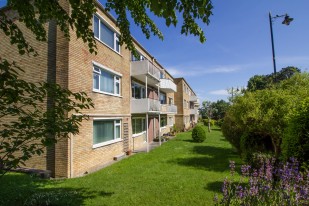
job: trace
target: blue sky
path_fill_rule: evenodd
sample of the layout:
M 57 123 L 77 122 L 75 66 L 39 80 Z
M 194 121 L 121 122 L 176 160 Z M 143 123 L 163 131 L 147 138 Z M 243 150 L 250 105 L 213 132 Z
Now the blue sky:
M 274 39 L 276 54 L 277 71 L 284 67 L 291 66 L 295 66 L 299 68 L 303 71 L 309 71 L 309 0 L 263 0 L 258 1 L 248 0 L 233 0 L 225 1 L 213 0 L 214 7 L 209 26 L 201 25 L 204 31 L 207 39 L 206 43 L 202 44 L 199 42 L 198 37 L 190 36 L 185 36 L 180 34 L 180 26 L 167 28 L 165 26 L 164 21 L 156 19 L 156 23 L 164 35 L 164 41 L 159 40 L 157 37 L 152 36 L 149 40 L 145 38 L 138 28 L 132 24 L 132 34 L 165 68 L 175 77 L 184 77 L 199 97 L 201 101 L 215 101 L 221 99 L 227 100 L 227 89 L 246 86 L 249 78 L 256 74 L 269 74 L 273 72 L 270 32 L 268 14 L 270 10 L 273 16 L 277 15 L 287 14 L 295 20 L 288 26 L 281 24 L 283 19 L 276 19 L 273 24 Z M 0 0 L 0 7 L 4 4 L 5 0 Z
M 249 78 L 256 74 L 269 74 L 273 72 L 270 31 L 268 14 L 271 10 L 272 16 L 286 14 L 286 13 L 295 20 L 288 26 L 281 24 L 283 19 L 276 19 L 273 24 L 274 39 L 276 54 L 277 71 L 288 66 L 295 66 L 304 71 L 309 68 L 309 0 L 262 0 L 258 1 L 248 0 L 233 0 L 225 1 L 213 0 L 214 7 L 213 15 L 209 26 L 202 26 L 206 35 L 207 41 L 203 44 L 199 43 L 198 38 L 193 36 L 184 36 L 180 34 L 180 25 L 176 28 L 165 28 L 163 20 L 157 22 L 164 35 L 164 41 L 159 40 L 157 37 L 152 37 L 148 41 L 135 27 L 131 34 L 175 77 L 184 77 L 200 98 L 201 102 L 202 100 L 215 101 L 221 99 L 227 100 L 227 89 L 246 86 Z

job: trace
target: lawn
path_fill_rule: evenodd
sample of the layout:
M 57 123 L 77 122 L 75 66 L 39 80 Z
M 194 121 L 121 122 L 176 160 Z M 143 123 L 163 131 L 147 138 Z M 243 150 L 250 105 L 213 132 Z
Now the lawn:
M 241 161 L 230 145 L 224 138 L 220 130 L 214 130 L 210 133 L 207 133 L 207 138 L 205 142 L 201 143 L 195 143 L 191 141 L 191 132 L 179 133 L 177 137 L 165 143 L 161 146 L 147 153 L 141 153 L 133 155 L 95 173 L 79 178 L 59 180 L 40 180 L 28 175 L 12 173 L 4 176 L 0 181 L 0 204 L 7 205 L 20 205 L 23 201 L 30 205 L 39 205 L 38 202 L 51 202 L 55 205 L 187 205 L 212 205 L 214 194 L 220 192 L 224 178 L 229 175 L 229 160 L 234 160 L 239 165 Z

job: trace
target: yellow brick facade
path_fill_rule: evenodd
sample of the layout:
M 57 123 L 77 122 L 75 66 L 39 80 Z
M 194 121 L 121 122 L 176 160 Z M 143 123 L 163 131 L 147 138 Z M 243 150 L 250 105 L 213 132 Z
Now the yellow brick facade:
M 91 54 L 87 45 L 81 40 L 76 38 L 74 30 L 70 31 L 71 36 L 69 41 L 63 34 L 53 21 L 46 24 L 47 38 L 48 42 L 40 42 L 36 41 L 34 35 L 24 26 L 17 22 L 23 32 L 26 39 L 40 55 L 34 57 L 25 55 L 20 56 L 15 46 L 11 46 L 9 42 L 9 38 L 0 33 L 0 57 L 16 61 L 21 68 L 25 69 L 25 73 L 21 74 L 22 79 L 33 82 L 38 82 L 43 81 L 54 82 L 74 92 L 84 92 L 93 100 L 94 108 L 84 110 L 83 113 L 89 115 L 89 120 L 83 121 L 79 129 L 79 135 L 71 135 L 69 139 L 64 139 L 60 141 L 55 145 L 46 149 L 43 155 L 39 156 L 35 156 L 26 162 L 26 167 L 46 170 L 50 170 L 53 177 L 77 177 L 99 169 L 112 162 L 115 156 L 124 155 L 126 151 L 143 149 L 146 145 L 147 140 L 147 133 L 143 132 L 137 136 L 132 133 L 132 118 L 149 116 L 149 122 L 154 122 L 153 125 L 147 125 L 155 135 L 151 138 L 148 138 L 148 143 L 158 135 L 162 135 L 170 132 L 174 124 L 179 128 L 183 127 L 183 117 L 188 115 L 189 109 L 183 106 L 183 99 L 189 99 L 188 95 L 183 92 L 183 83 L 178 83 L 136 40 L 135 45 L 139 52 L 164 74 L 165 78 L 171 79 L 177 86 L 177 92 L 165 92 L 167 100 L 172 99 L 172 101 L 168 103 L 177 105 L 178 115 L 174 112 L 166 112 L 135 114 L 131 113 L 131 105 L 132 95 L 131 84 L 133 81 L 141 84 L 145 84 L 131 76 L 131 52 L 125 48 L 125 45 L 121 46 L 120 53 L 116 52 L 101 41 L 97 40 L 97 55 Z M 112 143 L 100 146 L 95 146 L 93 142 L 93 122 L 101 119 L 114 119 L 121 120 L 121 140 Z M 93 69 L 94 65 L 102 67 L 121 75 L 120 92 L 120 96 L 94 91 L 93 86 Z M 112 28 L 119 32 L 114 20 L 98 6 L 96 15 L 101 18 Z M 159 100 L 160 87 L 146 86 L 153 92 L 148 94 L 154 99 Z M 159 121 L 160 117 L 167 118 L 167 125 L 160 128 Z M 66 10 L 70 7 L 66 1 L 61 1 Z

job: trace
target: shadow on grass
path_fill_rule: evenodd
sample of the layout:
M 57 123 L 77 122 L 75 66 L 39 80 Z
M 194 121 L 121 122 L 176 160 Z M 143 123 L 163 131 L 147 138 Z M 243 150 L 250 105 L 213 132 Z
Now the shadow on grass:
M 221 128 L 211 128 L 211 130 L 216 131 L 221 131 Z
M 84 205 L 84 200 L 94 198 L 98 196 L 103 196 L 108 197 L 112 196 L 114 192 L 99 191 L 101 192 L 91 191 L 86 188 L 71 188 L 67 187 L 51 188 L 44 188 L 44 183 L 47 180 L 42 180 L 35 177 L 29 175 L 21 174 L 9 173 L 0 178 L 0 205 L 12 205 L 16 206 L 23 205 L 55 205 L 59 206 L 66 205 L 70 205 L 75 206 Z
M 204 189 L 206 190 L 215 192 L 220 193 L 222 191 L 223 181 L 213 181 L 215 182 L 211 182 L 206 185 Z
M 224 183 L 223 181 L 215 181 L 207 183 L 207 185 L 203 188 L 206 190 L 215 192 L 220 193 L 222 192 L 222 188 Z M 233 181 L 233 184 L 232 185 L 236 186 L 241 185 L 243 188 L 248 185 L 245 183 L 241 183 L 238 181 Z M 228 179 L 231 179 L 231 176 L 229 176 Z
M 180 158 L 173 160 L 171 160 L 171 163 L 173 163 L 185 166 L 194 167 L 211 171 L 223 172 L 229 169 L 229 160 L 238 158 L 237 152 L 233 152 L 233 150 L 229 148 L 224 148 L 209 146 L 196 146 L 194 147 L 193 148 L 193 152 L 197 154 L 199 154 L 200 155 L 196 157 L 184 158 Z

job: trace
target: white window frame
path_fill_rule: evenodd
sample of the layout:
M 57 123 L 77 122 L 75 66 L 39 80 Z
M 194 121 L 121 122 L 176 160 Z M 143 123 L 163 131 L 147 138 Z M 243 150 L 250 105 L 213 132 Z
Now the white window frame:
M 137 85 L 141 87 L 141 89 L 140 98 L 138 99 L 143 99 L 147 98 L 146 89 L 146 87 L 145 86 L 134 81 L 133 80 L 131 84 L 131 88 L 135 85 Z M 134 95 L 132 92 L 131 98 L 136 99 L 135 96 L 135 88 L 134 91 Z M 145 94 L 143 98 L 143 92 Z
M 114 139 L 108 141 L 95 144 L 93 144 L 92 149 L 108 145 L 122 141 L 122 119 L 120 118 L 112 118 L 114 119 L 108 118 L 94 118 L 93 120 L 93 124 L 96 121 L 100 121 L 113 120 L 114 122 Z M 116 138 L 116 127 L 119 126 L 120 126 L 120 137 L 118 138 Z M 119 121 L 119 123 L 116 122 Z M 94 135 L 93 133 L 92 136 Z M 93 136 L 92 138 L 94 138 Z
M 174 124 L 174 118 L 171 116 L 169 116 L 168 119 L 168 124 L 169 126 L 173 126 Z
M 139 136 L 146 133 L 146 128 L 147 130 L 146 126 L 147 127 L 146 123 L 146 118 L 144 117 L 133 117 L 132 120 L 132 125 L 133 127 L 133 121 L 136 121 L 136 119 L 142 119 L 142 121 L 143 123 L 145 120 L 145 129 L 144 127 L 143 129 L 144 125 L 142 122 L 142 132 L 138 133 L 133 133 L 134 132 L 132 127 L 132 135 L 134 137 Z
M 121 97 L 121 84 L 122 74 L 119 73 L 113 70 L 98 63 L 94 62 L 93 63 L 93 74 L 96 74 L 101 75 L 101 70 L 104 70 L 114 75 L 114 93 L 111 93 L 103 91 L 100 90 L 101 81 L 99 77 L 99 87 L 98 89 L 94 88 L 94 84 L 92 87 L 93 91 L 96 92 L 100 93 L 114 96 Z M 116 84 L 119 84 L 119 94 L 116 93 Z
M 95 38 L 96 39 L 102 43 L 106 46 L 114 51 L 119 54 L 121 53 L 121 45 L 119 44 L 118 49 L 118 51 L 116 47 L 117 47 L 117 42 L 119 43 L 119 37 L 118 36 L 120 35 L 113 26 L 112 26 L 102 17 L 98 14 L 97 13 L 93 15 L 93 20 L 92 20 L 94 23 L 94 17 L 97 17 L 99 21 L 99 32 L 98 37 L 94 36 Z M 114 32 L 114 48 L 110 47 L 110 46 L 100 39 L 101 33 L 101 28 L 100 24 L 102 23 L 107 27 L 113 32 Z M 94 25 L 95 25 L 93 22 L 93 32 L 94 30 Z
M 160 128 L 162 128 L 162 129 L 167 127 L 168 126 L 168 122 L 167 121 L 168 121 L 168 117 L 166 116 L 163 117 L 162 115 L 160 118 Z M 165 118 L 166 119 L 166 125 L 162 127 L 161 126 L 161 122 L 162 124 L 161 118 Z

